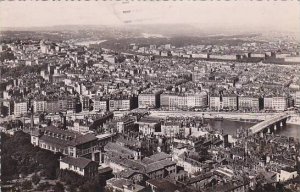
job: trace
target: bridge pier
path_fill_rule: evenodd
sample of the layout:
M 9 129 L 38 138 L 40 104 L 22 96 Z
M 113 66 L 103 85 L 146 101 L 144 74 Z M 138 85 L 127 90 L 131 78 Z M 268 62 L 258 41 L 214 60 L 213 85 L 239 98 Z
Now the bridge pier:
M 287 118 L 286 118 L 282 120 L 283 127 L 287 126 L 286 125 Z
M 268 132 L 268 134 L 271 134 L 271 126 L 267 128 Z
M 275 133 L 278 129 L 279 131 L 281 127 L 281 122 L 277 122 L 275 126 Z
M 267 126 L 266 128 L 262 130 L 263 135 L 264 137 L 267 133 L 268 135 L 269 129 Z
M 276 127 L 277 126 L 273 124 L 271 125 L 267 128 L 268 130 L 268 134 L 274 134 Z

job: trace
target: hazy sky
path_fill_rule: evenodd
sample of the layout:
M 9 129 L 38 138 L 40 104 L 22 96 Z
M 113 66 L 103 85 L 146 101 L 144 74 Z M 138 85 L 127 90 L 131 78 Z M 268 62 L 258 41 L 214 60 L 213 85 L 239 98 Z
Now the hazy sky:
M 182 2 L 178 1 L 169 1 L 165 2 L 151 1 L 144 2 L 142 1 L 130 1 L 127 3 L 108 1 L 49 1 L 27 1 L 24 2 L 20 1 L 8 1 L 0 2 L 0 27 L 28 27 L 41 26 L 64 25 L 124 25 L 129 22 L 136 24 L 143 23 L 191 23 L 196 26 L 207 27 L 228 27 L 251 28 L 265 27 L 276 29 L 296 30 L 300 32 L 300 1 L 242 1 L 186 1 Z M 130 14 L 122 12 L 130 10 Z

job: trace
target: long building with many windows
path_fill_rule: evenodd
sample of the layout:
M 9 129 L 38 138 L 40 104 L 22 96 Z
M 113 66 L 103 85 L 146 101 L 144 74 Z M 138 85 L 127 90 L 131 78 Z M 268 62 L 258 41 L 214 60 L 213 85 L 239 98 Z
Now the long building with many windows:
M 160 98 L 161 104 L 161 108 L 169 110 L 185 109 L 196 108 L 207 107 L 208 103 L 208 99 L 207 94 L 206 92 L 199 92 L 201 93 L 185 94 L 171 94 L 167 93 L 161 94 Z
M 99 161 L 100 157 L 100 153 L 99 153 L 106 143 L 113 139 L 113 134 L 110 134 L 102 136 L 96 136 L 90 133 L 88 134 L 80 134 L 76 132 L 65 130 L 53 126 L 49 126 L 45 128 L 31 133 L 31 142 L 34 146 L 38 146 L 41 148 L 57 153 L 59 152 L 66 155 L 73 157 L 84 157 L 98 161 Z

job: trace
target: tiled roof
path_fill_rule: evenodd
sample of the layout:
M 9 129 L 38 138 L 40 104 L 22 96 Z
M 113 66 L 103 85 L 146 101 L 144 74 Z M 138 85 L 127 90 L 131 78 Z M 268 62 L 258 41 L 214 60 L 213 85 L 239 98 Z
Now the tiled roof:
M 61 161 L 70 165 L 72 165 L 83 169 L 91 163 L 93 163 L 97 164 L 97 163 L 89 159 L 81 157 L 76 158 L 68 156 L 64 158 Z
M 67 130 L 60 129 L 52 125 L 51 125 L 47 127 L 46 126 L 45 131 L 57 134 L 61 134 L 71 136 L 73 139 L 75 136 L 79 136 L 81 134 Z
M 150 172 L 156 171 L 161 169 L 165 169 L 163 168 L 171 166 L 176 165 L 176 163 L 170 160 L 165 159 L 165 160 L 160 161 L 152 163 L 148 165 L 147 164 L 146 171 L 148 173 L 152 173 Z
M 54 137 L 49 136 L 47 135 L 43 135 L 42 137 L 41 135 L 40 141 L 43 141 L 47 143 L 51 143 L 49 144 L 62 148 L 60 147 L 66 148 L 64 147 L 68 147 L 70 141 L 68 141 Z
M 170 192 L 174 192 L 179 189 L 178 188 L 176 185 L 165 179 L 151 179 L 146 182 L 156 187 L 158 191 Z
M 70 140 L 70 145 L 75 146 L 79 145 L 93 141 L 98 140 L 98 138 L 93 134 L 88 134 L 84 135 L 81 135 L 75 138 L 71 141 Z
M 171 155 L 167 154 L 163 152 L 159 152 L 159 153 L 154 154 L 149 157 L 151 159 L 154 161 L 159 161 L 169 158 L 171 158 Z

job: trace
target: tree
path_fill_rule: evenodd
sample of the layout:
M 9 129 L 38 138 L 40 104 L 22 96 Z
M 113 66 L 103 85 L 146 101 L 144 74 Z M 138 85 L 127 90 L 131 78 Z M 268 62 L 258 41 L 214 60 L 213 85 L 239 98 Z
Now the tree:
M 32 189 L 32 182 L 29 180 L 24 180 L 26 181 L 22 182 L 22 186 L 23 190 L 28 190 Z
M 56 182 L 56 184 L 53 188 L 54 192 L 64 192 L 64 188 L 65 188 L 63 184 L 59 182 Z
M 30 135 L 20 131 L 11 136 L 2 133 L 2 150 L 3 154 L 2 159 L 2 178 L 4 182 L 7 179 L 13 179 L 16 175 L 21 173 L 26 175 L 36 172 L 34 171 L 39 171 L 44 172 L 46 177 L 50 179 L 56 179 L 56 171 L 59 167 L 59 154 L 55 154 L 51 152 L 32 145 L 30 141 Z M 38 183 L 37 180 L 33 181 Z
M 1 106 L 0 109 L 0 114 L 4 115 L 2 116 L 7 116 L 9 111 L 8 107 L 5 106 Z
M 78 187 L 83 185 L 87 180 L 88 179 L 80 175 L 75 172 L 67 170 L 60 170 L 59 178 L 68 185 L 72 186 L 74 188 L 78 188 Z
M 50 184 L 47 182 L 43 183 L 40 183 L 37 188 L 37 190 L 41 191 L 45 191 L 50 188 Z
M 99 183 L 95 180 L 90 180 L 86 182 L 85 181 L 84 185 L 80 186 L 80 192 L 96 192 L 101 190 Z
M 40 181 L 40 177 L 35 173 L 32 177 L 32 181 L 36 186 Z
M 13 177 L 17 175 L 17 161 L 13 159 L 12 158 L 9 154 L 5 154 L 5 152 L 2 156 L 1 162 L 2 164 L 1 170 L 2 172 L 2 179 L 4 182 L 9 180 L 13 179 Z

